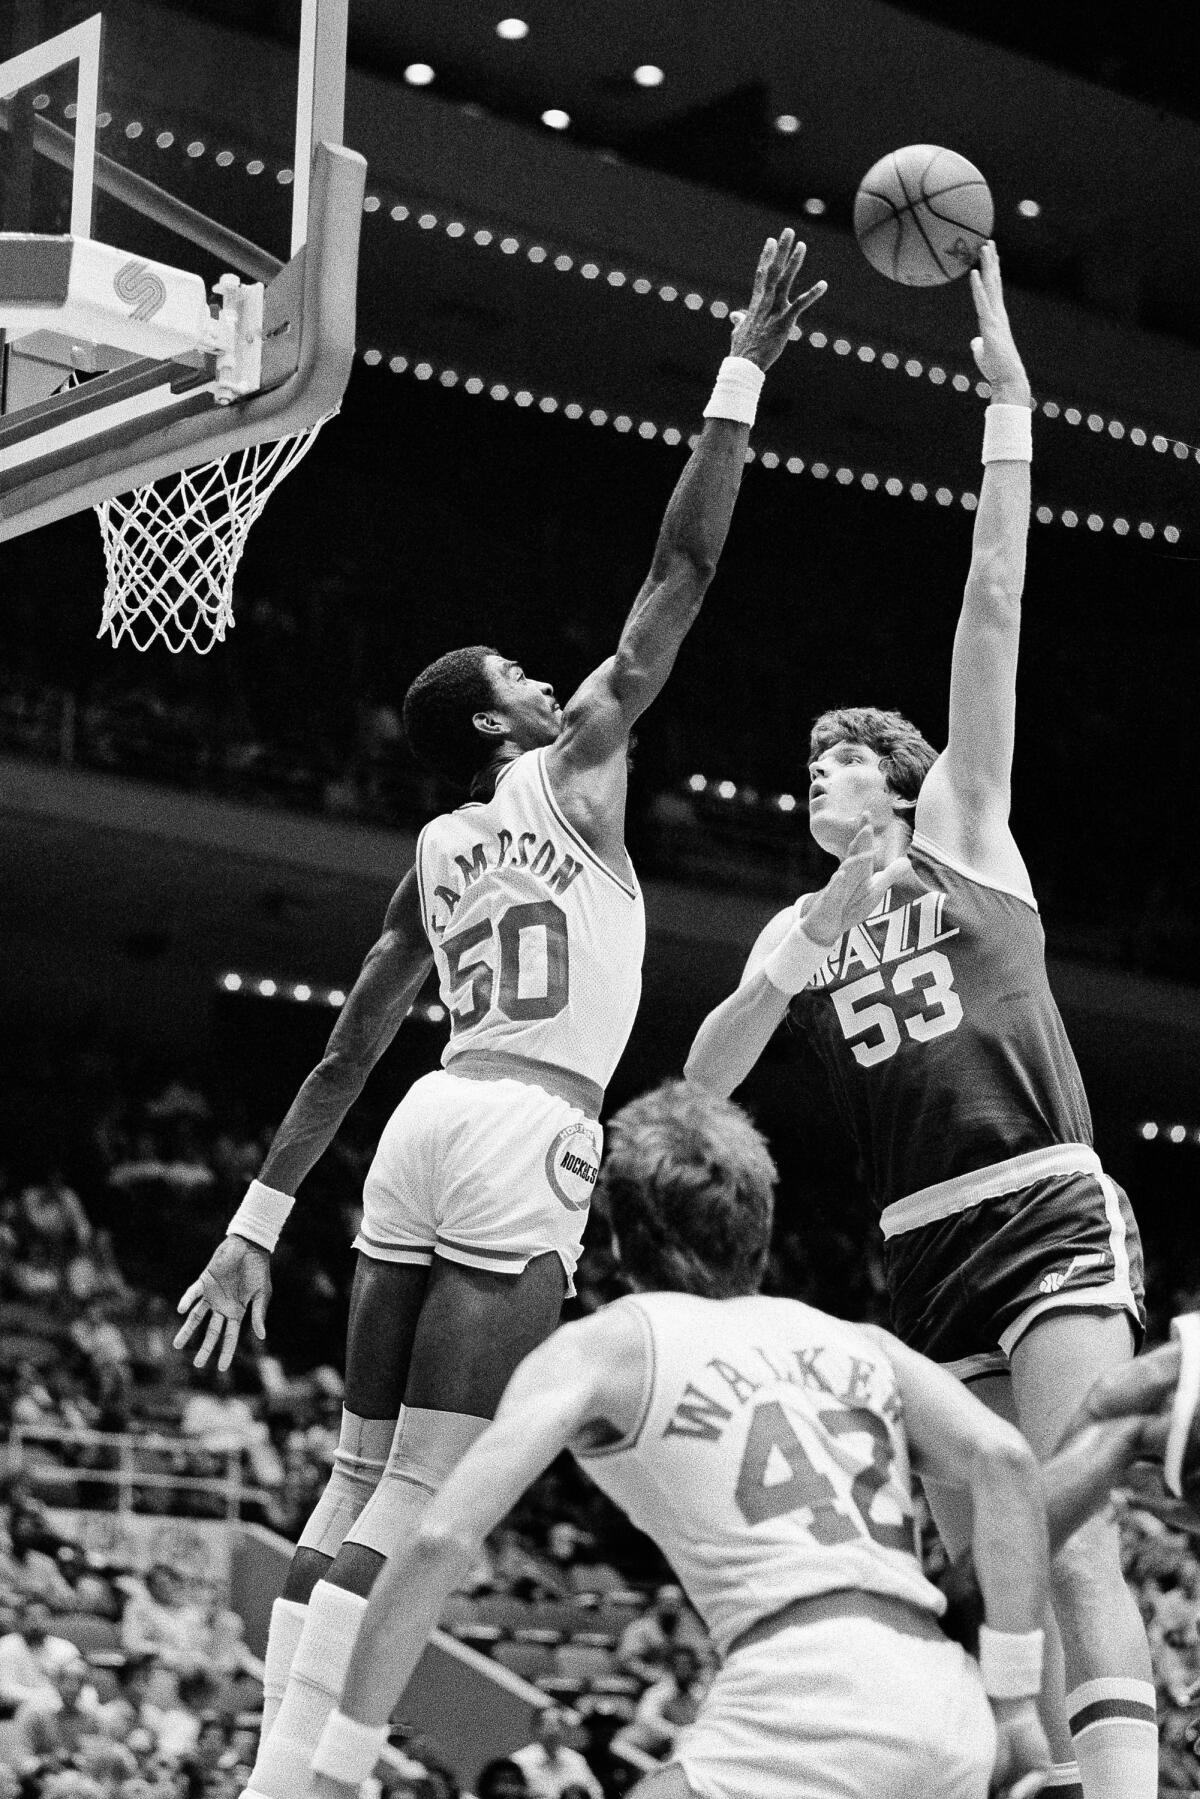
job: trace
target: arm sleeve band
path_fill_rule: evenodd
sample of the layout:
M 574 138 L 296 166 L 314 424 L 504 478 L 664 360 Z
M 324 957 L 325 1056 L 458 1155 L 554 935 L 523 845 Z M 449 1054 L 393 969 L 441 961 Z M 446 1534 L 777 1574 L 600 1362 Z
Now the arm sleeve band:
M 762 964 L 762 971 L 769 981 L 783 993 L 794 996 L 802 990 L 821 966 L 832 949 L 832 944 L 821 945 L 813 941 L 801 923 L 797 922 L 791 926 L 782 941 L 771 951 Z
M 722 362 L 712 394 L 704 410 L 704 418 L 722 418 L 752 426 L 755 420 L 758 401 L 766 373 L 746 357 L 728 356 Z
M 1017 404 L 993 403 L 986 408 L 982 460 L 985 465 L 995 461 L 1032 461 L 1032 413 L 1029 407 Z
M 226 1236 L 237 1234 L 272 1253 L 276 1247 L 281 1230 L 295 1202 L 293 1198 L 269 1187 L 256 1179 L 252 1181 L 246 1195 L 227 1227 Z
M 990 1697 L 998 1699 L 1019 1699 L 1036 1697 L 1041 1692 L 1044 1654 L 1044 1632 L 1040 1629 L 1021 1634 L 997 1631 L 983 1624 L 979 1633 L 979 1661 L 984 1688 Z

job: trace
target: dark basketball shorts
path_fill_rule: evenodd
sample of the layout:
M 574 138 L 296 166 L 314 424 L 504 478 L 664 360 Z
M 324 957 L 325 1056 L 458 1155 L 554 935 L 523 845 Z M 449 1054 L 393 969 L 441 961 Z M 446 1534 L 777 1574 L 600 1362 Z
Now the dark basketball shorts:
M 920 1212 L 908 1199 L 885 1211 L 885 1268 L 895 1333 L 907 1344 L 966 1380 L 1007 1371 L 1013 1348 L 1035 1320 L 1046 1313 L 1075 1307 L 1127 1312 L 1139 1347 L 1146 1327 L 1141 1239 L 1126 1193 L 1101 1170 L 1093 1152 L 1085 1152 L 1095 1166 L 1046 1173 L 1008 1191 L 994 1192 L 1004 1179 L 995 1167 L 925 1192 L 943 1196 L 958 1187 L 956 1209 L 910 1228 L 887 1229 L 904 1207 Z M 999 1167 L 1007 1168 L 1084 1159 L 1072 1149 L 1070 1156 L 1053 1158 L 1040 1151 Z M 976 1204 L 962 1204 L 972 1185 L 985 1191 Z

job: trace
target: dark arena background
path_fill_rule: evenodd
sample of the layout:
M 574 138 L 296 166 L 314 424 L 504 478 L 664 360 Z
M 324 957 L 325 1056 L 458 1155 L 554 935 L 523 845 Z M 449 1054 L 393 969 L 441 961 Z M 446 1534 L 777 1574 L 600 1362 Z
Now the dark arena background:
M 700 620 L 637 736 L 627 840 L 646 893 L 648 938 L 642 1008 L 605 1111 L 680 1070 L 699 1020 L 732 988 L 760 925 L 830 870 L 806 831 L 807 728 L 827 706 L 897 706 L 943 744 L 952 635 L 970 555 L 981 424 L 967 283 L 905 288 L 867 266 L 850 226 L 862 172 L 898 144 L 950 144 L 988 176 L 1012 323 L 1038 399 L 1012 816 L 1046 924 L 1052 981 L 1085 1077 L 1104 1166 L 1130 1193 L 1145 1240 L 1151 1342 L 1200 1297 L 1200 830 L 1196 742 L 1200 668 L 1200 68 L 1184 0 L 1123 16 L 930 0 L 922 5 L 529 0 L 518 23 L 478 0 L 434 8 L 351 0 L 346 142 L 368 158 L 354 367 L 342 409 L 254 526 L 235 583 L 235 629 L 205 657 L 97 640 L 105 562 L 91 509 L 0 548 L 0 1381 L 0 1794 L 234 1799 L 252 1761 L 268 1605 L 333 1455 L 360 1185 L 382 1123 L 411 1079 L 437 1065 L 448 1025 L 431 981 L 310 1181 L 279 1249 L 266 1345 L 246 1333 L 228 1381 L 171 1349 L 175 1301 L 204 1264 L 353 981 L 426 818 L 454 800 L 410 758 L 398 713 L 409 680 L 445 649 L 489 642 L 565 696 L 616 644 L 765 235 L 794 224 L 829 291 L 767 382 L 730 538 Z M 383 1792 L 484 1795 L 481 1767 L 536 1737 L 546 1696 L 568 1708 L 568 1734 L 611 1799 L 670 1741 L 634 1718 L 650 1671 L 629 1644 L 668 1572 L 653 1549 L 564 1461 L 495 1535 L 398 1710 Z M 287 0 L 111 0 L 110 43 L 149 45 L 137 88 L 112 88 L 104 154 L 180 192 L 254 241 L 278 238 L 283 148 L 241 95 L 265 85 L 296 25 Z M 739 1095 L 768 1136 L 782 1172 L 769 1289 L 883 1323 L 880 1235 L 815 1060 L 785 1027 Z M 1151 1477 L 1119 1496 L 1128 1562 L 1157 1657 L 1164 1793 L 1200 1790 L 1200 1534 L 1168 1527 Z M 41 1600 L 88 1660 L 89 1730 L 27 1729 L 3 1659 Z M 0 15 L 0 55 L 84 19 L 91 6 L 18 0 Z M 612 1268 L 602 1233 L 590 1230 L 576 1307 L 595 1308 Z M 122 207 L 100 194 L 96 235 L 121 243 Z M 172 70 L 209 71 L 178 117 Z

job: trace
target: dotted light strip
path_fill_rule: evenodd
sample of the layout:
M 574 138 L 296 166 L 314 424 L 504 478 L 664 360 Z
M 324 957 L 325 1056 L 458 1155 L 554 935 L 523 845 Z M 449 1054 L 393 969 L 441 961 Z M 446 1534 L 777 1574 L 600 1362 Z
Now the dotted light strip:
M 364 364 L 371 367 L 387 366 L 396 375 L 410 374 L 413 378 L 477 396 L 486 394 L 491 400 L 591 424 L 598 428 L 610 427 L 623 436 L 633 433 L 645 441 L 659 441 L 671 447 L 685 443 L 694 449 L 700 434 L 685 434 L 681 427 L 573 399 L 567 400 L 475 374 L 464 376 L 449 366 L 369 347 L 361 353 Z M 931 498 L 940 507 L 958 506 L 971 513 L 978 507 L 978 492 L 901 478 L 822 459 L 812 460 L 771 447 L 749 448 L 746 453 L 746 463 L 760 463 L 763 468 L 798 475 L 807 473 L 818 482 L 832 477 L 842 487 L 858 486 L 870 493 L 880 492 L 894 498 L 904 494 L 919 503 Z M 1167 543 L 1178 543 L 1181 532 L 1173 523 L 1161 527 L 1143 519 L 1134 528 L 1124 517 L 1106 521 L 1100 514 L 1067 507 L 1057 514 L 1052 507 L 1039 506 L 1035 517 L 1043 525 L 1057 521 L 1071 529 L 1079 524 L 1082 515 L 1088 528 L 1097 532 L 1108 525 L 1120 535 L 1128 535 L 1132 528 L 1140 538 L 1152 539 L 1160 532 Z
M 693 795 L 709 795 L 728 803 L 738 802 L 742 805 L 762 811 L 776 811 L 785 815 L 807 810 L 807 805 L 790 792 L 782 792 L 764 795 L 751 785 L 738 783 L 728 778 L 717 779 L 698 773 L 689 776 L 685 785 L 687 791 Z
M 371 193 L 364 197 L 363 210 L 368 215 L 384 214 L 397 224 L 413 220 L 424 230 L 443 228 L 451 240 L 464 240 L 485 251 L 494 243 L 507 255 L 522 253 L 534 265 L 548 264 L 559 273 L 577 272 L 584 280 L 604 280 L 606 284 L 671 303 L 680 298 L 690 311 L 708 310 L 716 319 L 727 319 L 731 305 L 726 299 L 709 297 L 694 288 L 601 265 L 597 253 L 587 256 L 552 250 L 499 227 L 470 227 L 456 217 L 444 222 L 434 211 Z M 830 334 L 819 328 L 804 333 L 793 327 L 792 338 L 819 352 L 831 344 L 835 354 L 903 373 L 964 394 L 989 395 L 989 384 L 962 370 L 951 371 L 938 362 L 926 363 L 919 357 Z M 1107 435 L 1111 440 L 1200 463 L 1200 448 L 1170 435 L 1050 398 L 1034 403 L 1044 418 Z M 241 160 L 244 173 L 252 179 L 266 173 L 266 163 L 260 156 L 243 157 L 224 147 L 213 155 L 217 165 L 226 169 Z M 123 126 L 125 137 L 135 141 L 154 128 L 132 118 Z M 176 133 L 164 128 L 153 135 L 156 146 L 165 152 L 177 143 Z M 193 161 L 207 155 L 208 147 L 201 139 L 188 140 L 184 152 Z M 288 166 L 274 168 L 274 180 L 284 187 L 294 182 L 294 171 Z M 35 110 L 44 111 L 52 105 L 50 95 L 39 92 L 31 102 Z M 110 111 L 97 114 L 97 128 L 104 131 L 115 122 Z M 75 101 L 64 106 L 64 117 L 74 119 L 78 110 Z M 805 202 L 805 209 L 814 214 L 824 210 L 823 202 Z
M 338 1009 L 344 1005 L 348 994 L 343 989 L 326 987 L 315 983 L 298 982 L 236 971 L 225 971 L 218 977 L 217 986 L 222 993 Z M 409 1016 L 415 1020 L 431 1023 L 444 1022 L 446 1009 L 437 1002 L 417 1004 L 412 1007 Z
M 1162 1141 L 1177 1146 L 1188 1144 L 1200 1146 L 1200 1127 L 1187 1125 L 1181 1122 L 1161 1123 L 1148 1119 L 1137 1126 L 1137 1133 L 1145 1141 Z
M 443 219 L 433 208 L 396 201 L 389 204 L 378 192 L 364 198 L 364 212 L 383 214 L 396 223 L 414 223 L 424 231 L 443 229 L 448 237 L 486 251 L 495 245 L 507 256 L 523 254 L 530 263 L 595 281 L 645 297 L 655 295 L 666 304 L 680 300 L 691 311 L 707 310 L 714 318 L 725 320 L 731 309 L 729 300 L 708 296 L 689 284 L 660 280 L 601 263 L 598 252 L 587 255 L 552 249 L 539 242 L 524 239 L 508 228 L 468 224 L 460 218 Z M 948 369 L 936 360 L 932 362 L 817 328 L 803 332 L 796 326 L 790 335 L 818 352 L 831 346 L 835 354 L 903 373 L 911 379 L 927 379 L 932 384 L 986 399 L 991 387 L 974 373 Z M 1113 440 L 1172 454 L 1179 460 L 1200 459 L 1200 451 L 1184 441 L 1059 401 L 1049 400 L 1034 403 L 1045 418 L 1107 434 Z

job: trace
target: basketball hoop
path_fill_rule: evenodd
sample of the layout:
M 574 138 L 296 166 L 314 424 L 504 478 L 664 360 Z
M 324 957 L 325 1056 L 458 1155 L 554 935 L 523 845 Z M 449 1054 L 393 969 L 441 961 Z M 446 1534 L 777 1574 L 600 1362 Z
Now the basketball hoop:
M 170 478 L 107 499 L 95 507 L 102 533 L 108 574 L 99 636 L 108 631 L 114 648 L 126 638 L 141 651 L 159 638 L 175 654 L 189 646 L 204 655 L 234 626 L 231 591 L 249 531 L 277 485 L 307 453 L 325 419 L 283 438 L 258 442 L 199 466 L 186 468 Z

